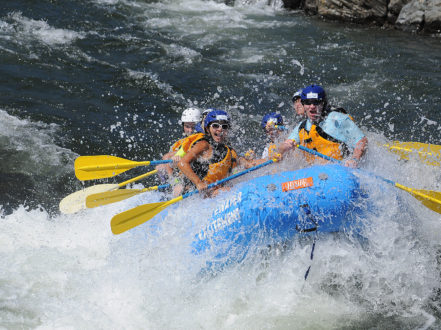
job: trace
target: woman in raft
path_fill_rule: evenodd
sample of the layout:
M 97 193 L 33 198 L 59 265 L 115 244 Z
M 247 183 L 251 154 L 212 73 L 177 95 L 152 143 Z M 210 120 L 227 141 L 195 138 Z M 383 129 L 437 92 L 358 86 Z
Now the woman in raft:
M 204 118 L 204 134 L 197 134 L 191 139 L 184 143 L 182 147 L 184 154 L 177 166 L 183 175 L 183 184 L 179 190 L 175 185 L 174 196 L 195 186 L 200 191 L 205 191 L 208 185 L 215 182 L 230 176 L 233 169 L 238 165 L 248 168 L 255 166 L 261 162 L 260 160 L 247 160 L 244 158 L 238 158 L 236 151 L 229 145 L 227 139 L 231 124 L 229 115 L 224 110 L 213 110 Z M 207 195 L 213 196 L 217 193 L 217 189 L 212 189 Z

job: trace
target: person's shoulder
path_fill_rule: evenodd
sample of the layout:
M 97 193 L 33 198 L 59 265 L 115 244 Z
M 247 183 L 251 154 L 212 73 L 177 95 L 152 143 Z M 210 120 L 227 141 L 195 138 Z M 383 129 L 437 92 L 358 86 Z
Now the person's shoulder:
M 202 134 L 198 136 L 197 136 L 191 141 L 189 141 L 189 146 L 191 149 L 196 148 L 206 149 L 210 148 L 211 144 L 210 145 L 210 140 L 206 135 Z
M 179 150 L 181 147 L 186 138 L 184 137 L 176 141 L 171 145 L 170 150 L 171 151 L 175 152 Z
M 351 120 L 350 116 L 346 113 L 341 112 L 337 111 L 331 111 L 327 116 L 328 119 L 330 120 L 334 120 L 343 121 L 347 119 Z
M 348 112 L 342 107 L 340 107 L 332 105 L 328 105 L 327 107 L 327 111 L 329 112 L 334 111 L 334 112 L 338 112 L 346 114 L 348 114 Z

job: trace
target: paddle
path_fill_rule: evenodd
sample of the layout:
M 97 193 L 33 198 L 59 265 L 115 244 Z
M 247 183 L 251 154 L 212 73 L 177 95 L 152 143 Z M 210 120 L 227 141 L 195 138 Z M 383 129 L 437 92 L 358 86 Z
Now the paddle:
M 418 200 L 422 202 L 423 205 L 436 212 L 441 214 L 441 192 L 419 189 L 415 189 L 407 187 L 395 182 L 372 173 L 369 173 L 379 179 L 384 181 L 397 187 L 409 193 L 413 196 Z M 341 164 L 342 162 L 338 160 L 322 154 L 314 150 L 305 147 L 297 144 L 297 148 L 330 161 L 336 162 Z
M 403 142 L 395 141 L 390 144 L 383 145 L 391 151 L 399 155 L 403 159 L 409 159 L 409 155 L 415 152 L 418 154 L 421 161 L 427 164 L 435 166 L 441 166 L 441 145 L 428 144 L 417 142 Z
M 92 194 L 86 198 L 86 208 L 92 208 L 113 203 L 127 199 L 136 195 L 147 191 L 160 190 L 167 188 L 171 185 L 169 184 L 160 185 L 151 187 L 147 187 L 142 189 L 125 189 L 109 191 L 100 193 Z
M 141 205 L 124 212 L 118 214 L 113 217 L 111 221 L 111 229 L 114 234 L 120 234 L 149 220 L 168 206 L 180 201 L 194 194 L 199 193 L 199 190 L 194 190 L 168 201 Z M 207 189 L 209 189 L 255 170 L 259 169 L 276 161 L 277 160 L 268 160 L 268 161 L 233 175 L 229 177 L 208 185 Z
M 128 170 L 139 166 L 158 165 L 172 162 L 172 160 L 141 161 L 141 162 L 133 161 L 114 156 L 100 155 L 96 156 L 80 156 L 76 159 L 74 164 L 76 177 L 81 181 L 105 178 L 112 177 L 122 173 Z
M 90 195 L 101 193 L 118 189 L 128 184 L 144 178 L 157 173 L 157 169 L 149 172 L 126 181 L 119 184 L 101 184 L 92 186 L 76 192 L 69 195 L 62 199 L 59 205 L 60 211 L 65 214 L 71 214 L 79 211 L 86 208 L 86 198 Z

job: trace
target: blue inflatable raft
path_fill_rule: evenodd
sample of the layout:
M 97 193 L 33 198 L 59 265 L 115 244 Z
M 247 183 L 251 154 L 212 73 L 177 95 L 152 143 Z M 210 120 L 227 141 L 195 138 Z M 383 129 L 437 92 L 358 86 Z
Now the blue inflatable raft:
M 238 184 L 228 193 L 229 198 L 214 211 L 209 222 L 195 237 L 192 244 L 192 252 L 196 255 L 210 254 L 210 265 L 216 264 L 221 265 L 233 262 L 240 262 L 253 248 L 270 246 L 293 239 L 298 233 L 329 232 L 337 232 L 347 229 L 354 220 L 363 211 L 360 207 L 361 202 L 364 197 L 357 179 L 349 168 L 338 165 L 324 165 L 259 177 Z

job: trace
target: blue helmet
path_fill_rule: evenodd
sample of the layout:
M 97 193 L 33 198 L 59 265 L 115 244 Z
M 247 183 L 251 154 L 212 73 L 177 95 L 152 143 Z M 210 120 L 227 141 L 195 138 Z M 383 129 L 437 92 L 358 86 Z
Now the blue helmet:
M 214 122 L 218 122 L 223 121 L 221 122 L 226 122 L 230 123 L 230 118 L 227 112 L 223 110 L 212 109 L 212 111 L 207 114 L 204 120 L 204 128 L 208 128 L 211 123 Z
M 292 102 L 295 102 L 296 100 L 301 98 L 301 95 L 303 91 L 303 89 L 300 89 L 294 93 L 292 97 Z
M 197 123 L 195 127 L 195 132 L 199 133 L 203 133 L 203 129 L 201 125 L 201 123 Z
M 304 88 L 301 94 L 301 99 L 303 100 L 312 99 L 323 100 L 325 103 L 327 100 L 325 91 L 321 86 L 312 84 L 313 85 L 308 86 Z
M 275 124 L 273 125 L 283 126 L 283 119 L 280 113 L 270 113 L 263 116 L 261 124 L 262 129 L 265 129 L 268 122 L 271 122 Z

